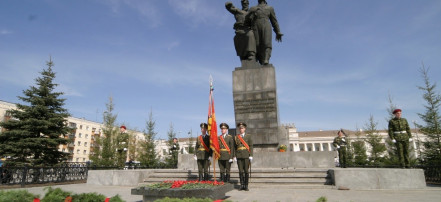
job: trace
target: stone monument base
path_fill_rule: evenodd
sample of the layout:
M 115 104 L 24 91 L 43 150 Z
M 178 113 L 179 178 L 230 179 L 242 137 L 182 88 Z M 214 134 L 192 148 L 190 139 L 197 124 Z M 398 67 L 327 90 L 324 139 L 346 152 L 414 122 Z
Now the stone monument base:
M 252 164 L 252 168 L 335 168 L 334 158 L 336 154 L 335 151 L 319 151 L 309 152 L 254 152 Z M 178 169 L 191 170 L 197 170 L 197 164 L 193 157 L 193 154 L 178 154 Z M 235 161 L 231 166 L 232 169 L 237 169 L 237 164 Z M 210 168 L 213 170 L 213 163 Z M 215 167 L 218 167 L 217 162 Z
M 384 168 L 335 168 L 329 170 L 332 180 L 337 188 L 342 187 L 352 189 L 361 190 L 384 189 L 391 189 L 395 190 L 408 189 L 421 189 L 426 188 L 426 184 L 425 180 L 424 171 L 421 169 L 406 169 Z

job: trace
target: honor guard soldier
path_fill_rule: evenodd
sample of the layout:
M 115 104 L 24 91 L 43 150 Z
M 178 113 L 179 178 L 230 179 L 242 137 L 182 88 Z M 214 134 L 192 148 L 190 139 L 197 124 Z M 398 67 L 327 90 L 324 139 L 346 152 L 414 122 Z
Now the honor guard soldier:
M 208 124 L 206 123 L 201 123 L 200 125 L 202 135 L 198 136 L 195 147 L 195 152 L 194 159 L 197 160 L 199 179 L 199 181 L 206 181 L 209 179 L 208 170 L 210 163 L 212 154 L 212 150 L 210 148 L 210 137 L 208 133 L 207 134 Z
M 248 191 L 249 174 L 252 158 L 253 160 L 253 143 L 251 135 L 245 133 L 246 129 L 246 124 L 241 122 L 236 125 L 239 129 L 240 134 L 236 135 L 235 142 L 235 149 L 236 149 L 235 153 L 235 157 L 237 160 L 238 167 L 239 171 L 240 185 L 241 185 L 240 190 L 244 190 Z
M 218 160 L 218 162 L 220 170 L 220 181 L 227 182 L 229 182 L 230 178 L 230 173 L 231 163 L 233 162 L 234 152 L 235 151 L 234 146 L 234 142 L 233 137 L 229 134 L 228 133 L 229 126 L 225 123 L 221 123 L 220 126 L 222 134 L 218 137 L 220 144 L 220 157 Z
M 340 167 L 345 168 L 346 168 L 346 147 L 347 143 L 344 135 L 345 135 L 343 130 L 342 129 L 338 131 L 338 136 L 334 138 L 333 145 L 336 148 L 338 152 L 339 159 L 339 163 Z
M 409 125 L 406 119 L 405 118 L 401 118 L 402 113 L 402 109 L 396 109 L 392 112 L 395 116 L 395 117 L 389 121 L 388 128 L 388 133 L 393 143 L 395 143 L 400 164 L 400 165 L 403 169 L 404 167 L 408 168 L 410 167 L 409 158 L 409 142 L 412 141 L 412 138 Z

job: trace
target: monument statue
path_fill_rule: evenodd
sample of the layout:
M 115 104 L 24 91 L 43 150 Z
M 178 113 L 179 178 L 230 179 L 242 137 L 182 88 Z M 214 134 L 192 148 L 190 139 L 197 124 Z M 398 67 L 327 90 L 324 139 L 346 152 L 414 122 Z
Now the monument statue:
M 245 26 L 245 17 L 248 12 L 249 6 L 249 0 L 241 0 L 242 9 L 235 8 L 232 2 L 225 2 L 225 6 L 228 11 L 233 14 L 236 20 L 234 27 L 235 32 L 234 43 L 237 55 L 242 60 L 255 60 L 256 50 L 256 45 L 254 36 L 253 32 L 250 28 L 250 26 Z
M 253 31 L 256 44 L 256 56 L 259 63 L 263 65 L 267 65 L 271 56 L 272 46 L 272 38 L 271 25 L 276 35 L 276 41 L 281 42 L 283 35 L 280 30 L 275 13 L 274 8 L 268 5 L 267 4 L 266 0 L 258 0 L 258 5 L 251 8 L 248 12 L 245 18 L 245 26 L 250 26 Z

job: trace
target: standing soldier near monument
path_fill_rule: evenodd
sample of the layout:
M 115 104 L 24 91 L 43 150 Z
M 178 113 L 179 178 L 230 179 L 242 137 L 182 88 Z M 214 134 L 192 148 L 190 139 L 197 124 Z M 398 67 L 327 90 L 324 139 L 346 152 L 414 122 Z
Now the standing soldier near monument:
M 220 181 L 227 182 L 229 182 L 230 178 L 230 173 L 231 163 L 233 162 L 234 152 L 235 151 L 234 146 L 234 142 L 233 137 L 229 134 L 228 133 L 229 126 L 225 123 L 221 123 L 220 126 L 222 134 L 218 137 L 220 144 L 220 157 L 218 160 L 218 162 L 220 170 Z
M 338 136 L 334 138 L 333 145 L 336 148 L 338 152 L 339 159 L 339 163 L 340 167 L 345 168 L 346 168 L 346 147 L 347 143 L 344 135 L 345 135 L 343 130 L 342 129 L 338 131 Z
M 210 148 L 210 137 L 208 133 L 207 134 L 208 124 L 206 123 L 201 123 L 200 125 L 202 134 L 198 137 L 196 142 L 194 159 L 197 160 L 199 179 L 199 181 L 207 181 L 209 178 L 208 168 L 210 164 L 212 154 L 212 150 Z
M 389 121 L 388 128 L 388 133 L 393 143 L 395 143 L 400 164 L 400 165 L 403 169 L 404 167 L 408 168 L 410 167 L 409 158 L 409 142 L 412 141 L 412 136 L 410 130 L 409 124 L 405 118 L 401 118 L 402 114 L 402 110 L 400 109 L 396 109 L 392 112 L 395 116 L 395 117 Z
M 239 129 L 240 134 L 236 135 L 236 137 L 235 141 L 236 145 L 235 158 L 237 158 L 237 162 L 239 171 L 240 183 L 241 186 L 239 190 L 242 190 L 249 191 L 248 187 L 249 177 L 249 173 L 251 164 L 253 157 L 253 143 L 251 135 L 245 133 L 247 125 L 241 122 L 236 125 Z

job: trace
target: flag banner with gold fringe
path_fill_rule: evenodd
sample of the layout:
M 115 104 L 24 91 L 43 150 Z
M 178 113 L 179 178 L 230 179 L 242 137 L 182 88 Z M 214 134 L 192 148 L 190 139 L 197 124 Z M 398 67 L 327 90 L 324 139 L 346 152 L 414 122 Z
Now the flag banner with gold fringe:
M 214 91 L 212 78 L 210 75 L 210 87 L 209 100 L 208 119 L 208 132 L 210 136 L 210 148 L 212 149 L 214 156 L 215 159 L 218 159 L 220 156 L 220 147 L 217 134 L 217 127 L 215 113 L 214 101 L 213 92 Z

